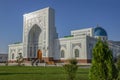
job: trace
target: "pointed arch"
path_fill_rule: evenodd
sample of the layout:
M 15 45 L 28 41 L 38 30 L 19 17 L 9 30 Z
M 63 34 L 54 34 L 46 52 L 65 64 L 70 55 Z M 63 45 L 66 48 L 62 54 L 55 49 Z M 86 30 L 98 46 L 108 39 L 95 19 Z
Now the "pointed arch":
M 75 49 L 74 54 L 75 58 L 78 58 L 79 56 L 79 49 Z
M 40 27 L 36 24 L 34 25 L 33 25 L 28 34 L 28 53 L 30 58 L 35 58 L 37 55 L 36 56 L 37 52 L 39 45 L 41 37 L 41 33 L 42 31 Z
M 12 59 L 14 59 L 14 53 L 12 53 Z
M 73 54 L 74 58 L 80 58 L 81 56 L 80 52 L 81 50 L 80 45 L 79 47 L 78 45 L 74 47 L 73 50 Z
M 64 58 L 65 56 L 65 51 L 63 50 L 61 50 L 61 58 Z

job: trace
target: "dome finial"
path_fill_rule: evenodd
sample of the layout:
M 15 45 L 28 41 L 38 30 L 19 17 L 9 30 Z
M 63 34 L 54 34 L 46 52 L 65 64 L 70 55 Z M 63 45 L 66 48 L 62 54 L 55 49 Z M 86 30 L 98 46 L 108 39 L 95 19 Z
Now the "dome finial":
M 97 26 L 98 27 L 100 27 L 98 23 Z

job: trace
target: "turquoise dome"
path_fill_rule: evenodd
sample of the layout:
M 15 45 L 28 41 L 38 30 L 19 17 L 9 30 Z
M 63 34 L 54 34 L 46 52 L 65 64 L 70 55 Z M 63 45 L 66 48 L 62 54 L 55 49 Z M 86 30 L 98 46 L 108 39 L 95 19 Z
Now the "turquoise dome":
M 94 30 L 94 36 L 107 36 L 107 33 L 104 29 L 100 27 L 96 27 Z

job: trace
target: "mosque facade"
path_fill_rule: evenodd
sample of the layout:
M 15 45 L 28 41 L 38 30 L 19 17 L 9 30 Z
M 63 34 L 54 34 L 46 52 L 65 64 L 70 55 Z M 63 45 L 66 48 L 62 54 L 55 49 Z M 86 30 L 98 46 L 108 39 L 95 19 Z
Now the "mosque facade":
M 39 59 L 44 62 L 54 61 L 55 62 L 64 62 L 68 60 L 73 58 L 77 59 L 79 63 L 90 63 L 92 58 L 92 50 L 94 46 L 97 41 L 98 37 L 101 37 L 102 40 L 108 40 L 107 32 L 101 27 L 97 26 L 98 27 L 94 27 L 82 29 L 76 30 L 72 30 L 70 35 L 62 38 L 58 38 L 58 33 L 56 32 L 55 21 L 55 10 L 49 7 L 40 10 L 29 13 L 23 15 L 23 38 L 22 43 L 17 43 L 8 45 L 9 49 L 8 56 L 8 60 L 9 62 L 13 62 L 16 61 L 16 58 L 20 53 L 26 61 L 29 61 L 33 59 Z M 119 48 L 118 51 L 119 53 L 120 47 L 120 46 L 116 47 Z M 114 42 L 109 42 L 109 44 L 110 44 Z M 116 53 L 114 53 L 114 56 L 116 56 Z M 113 47 L 112 45 L 111 48 Z

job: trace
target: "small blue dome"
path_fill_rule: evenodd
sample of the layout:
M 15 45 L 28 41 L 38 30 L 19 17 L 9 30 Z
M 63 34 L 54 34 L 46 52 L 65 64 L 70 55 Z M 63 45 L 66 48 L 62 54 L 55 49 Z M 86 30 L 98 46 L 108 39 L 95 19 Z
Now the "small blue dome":
M 107 33 L 104 29 L 100 27 L 96 27 L 94 30 L 94 36 L 107 36 Z

